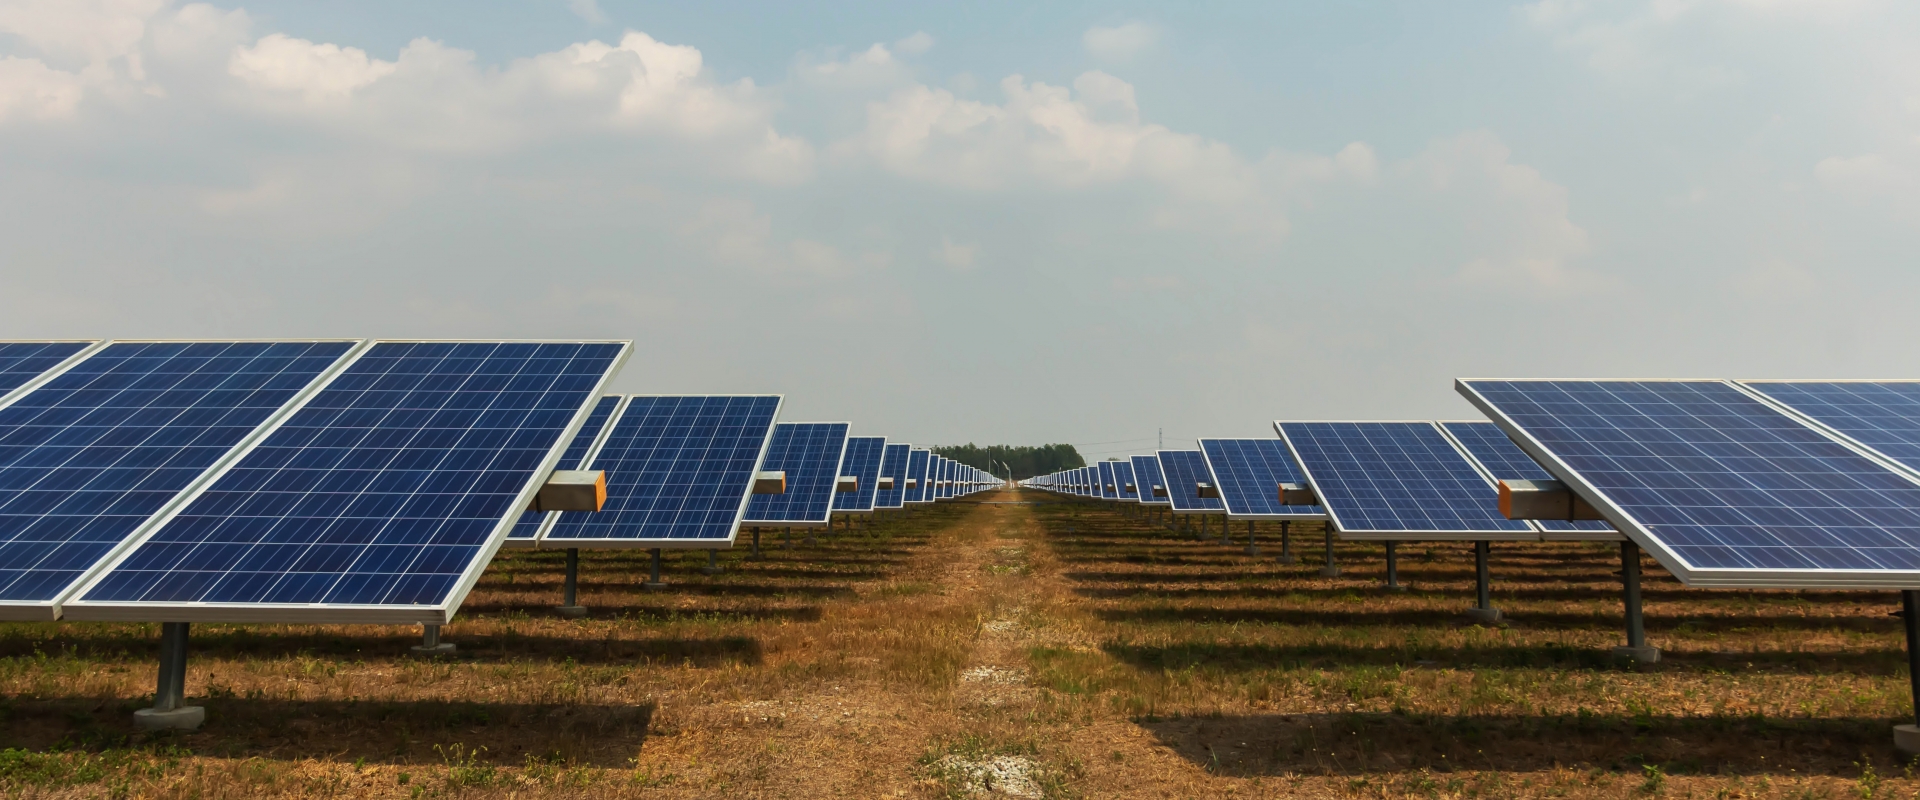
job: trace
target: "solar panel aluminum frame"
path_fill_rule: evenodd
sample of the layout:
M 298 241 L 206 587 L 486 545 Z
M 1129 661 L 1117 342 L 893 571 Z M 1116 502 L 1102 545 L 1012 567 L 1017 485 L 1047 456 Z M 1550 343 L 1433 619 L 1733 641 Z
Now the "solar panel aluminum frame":
M 1222 491 L 1220 499 L 1226 510 L 1226 518 L 1231 521 L 1324 521 L 1328 519 L 1327 514 L 1298 513 L 1269 514 L 1253 513 L 1236 513 L 1226 493 Z M 1251 437 L 1210 437 L 1196 440 L 1196 444 L 1214 487 L 1218 489 L 1223 485 L 1208 455 L 1204 442 L 1209 441 L 1224 441 L 1233 438 L 1253 438 Z M 1274 488 L 1277 495 L 1279 488 L 1277 482 Z M 1297 457 L 1294 464 L 1298 466 Z
M 1626 541 L 1626 537 L 1617 530 L 1603 531 L 1558 531 L 1549 529 L 1537 520 L 1528 520 L 1538 531 L 1542 541 L 1574 541 L 1617 542 Z M 1471 450 L 1446 426 L 1450 423 L 1472 423 L 1481 421 L 1469 420 L 1437 420 L 1435 425 L 1467 458 L 1469 462 L 1484 475 L 1493 480 L 1497 488 L 1499 480 L 1492 470 L 1474 456 Z
M 347 338 L 291 338 L 285 339 L 119 339 L 102 341 L 82 350 L 8 395 L 0 408 L 4 408 L 113 344 L 162 344 L 344 342 L 354 343 L 327 370 L 323 371 L 204 470 L 183 489 L 106 553 L 50 601 L 33 602 L 0 600 L 0 621 L 53 621 L 65 616 L 71 598 L 78 596 L 100 576 L 122 560 L 133 547 L 147 538 L 235 463 L 242 456 L 295 412 L 371 345 L 367 340 Z
M 1282 440 L 1286 442 L 1290 454 L 1327 512 L 1326 521 L 1343 540 L 1362 541 L 1485 541 L 1494 542 L 1517 541 L 1540 541 L 1538 527 L 1530 521 L 1525 522 L 1528 531 L 1390 531 L 1368 530 L 1349 532 L 1339 519 L 1333 507 L 1326 503 L 1326 496 L 1313 476 L 1310 468 L 1282 427 L 1282 423 L 1384 424 L 1422 424 L 1433 428 L 1488 486 L 1490 490 L 1497 493 L 1498 485 L 1478 462 L 1463 450 L 1457 442 L 1432 420 L 1277 420 L 1272 424 Z
M 620 539 L 549 539 L 548 535 L 564 512 L 551 512 L 535 536 L 538 549 L 595 549 L 600 550 L 667 549 L 691 550 L 731 548 L 741 529 L 748 526 L 743 522 L 746 508 L 752 497 L 752 481 L 748 480 L 737 508 L 729 534 L 725 540 L 649 539 L 640 538 Z M 764 460 L 771 442 L 773 430 L 779 423 L 779 413 L 784 407 L 784 394 L 757 395 L 710 394 L 706 395 L 638 393 L 625 395 L 582 461 L 590 469 L 634 398 L 643 397 L 762 397 L 769 396 L 778 398 L 772 421 L 754 460 L 757 469 Z
M 448 594 L 445 606 L 402 606 L 322 604 L 131 602 L 87 602 L 75 600 L 62 604 L 62 615 L 69 619 L 109 621 L 328 624 L 444 624 L 451 621 L 508 534 L 591 413 L 594 405 L 633 352 L 632 340 L 472 339 L 367 339 L 341 359 L 323 379 L 316 379 L 297 403 L 289 403 L 269 427 L 229 453 L 219 469 L 188 492 L 182 492 L 167 509 L 127 543 L 68 596 L 81 597 L 141 545 L 356 362 L 380 344 L 620 344 L 620 350 L 520 492 L 510 510 L 496 524 L 491 535 Z
M 1747 568 L 1694 568 L 1630 514 L 1616 504 L 1470 386 L 1473 381 L 1522 382 L 1549 382 L 1554 379 L 1502 379 L 1456 378 L 1455 390 L 1497 425 L 1532 458 L 1576 492 L 1631 541 L 1647 551 L 1684 585 L 1711 588 L 1825 588 L 1848 589 L 1912 589 L 1920 586 L 1920 571 L 1782 570 Z M 1800 416 L 1780 411 L 1788 419 L 1876 463 L 1885 465 L 1873 451 L 1856 448 L 1849 439 L 1835 437 L 1824 428 L 1807 425 Z M 1651 379 L 1625 378 L 1617 380 L 1645 383 L 1724 383 L 1750 398 L 1754 393 L 1735 382 L 1722 379 Z M 1920 486 L 1920 480 L 1904 470 L 1888 470 Z M 1778 404 L 1760 400 L 1768 408 L 1780 412 Z
M 64 373 L 73 366 L 110 345 L 111 340 L 71 339 L 73 340 L 49 339 L 45 340 L 0 340 L 0 344 L 68 344 L 89 343 L 85 347 L 11 391 L 0 395 L 0 409 L 8 406 L 27 394 Z M 273 341 L 323 341 L 319 340 L 294 340 L 272 340 Z M 353 341 L 348 339 L 324 341 Z

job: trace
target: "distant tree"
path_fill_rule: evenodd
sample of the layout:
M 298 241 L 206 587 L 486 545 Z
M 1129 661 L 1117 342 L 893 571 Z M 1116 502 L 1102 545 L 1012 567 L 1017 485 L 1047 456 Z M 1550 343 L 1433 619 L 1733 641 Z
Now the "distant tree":
M 1053 444 L 1037 446 L 992 445 L 984 447 L 969 443 L 965 445 L 930 447 L 932 452 L 955 461 L 1004 477 L 1010 466 L 1015 480 L 1053 473 L 1062 470 L 1087 466 L 1086 462 L 1071 444 Z

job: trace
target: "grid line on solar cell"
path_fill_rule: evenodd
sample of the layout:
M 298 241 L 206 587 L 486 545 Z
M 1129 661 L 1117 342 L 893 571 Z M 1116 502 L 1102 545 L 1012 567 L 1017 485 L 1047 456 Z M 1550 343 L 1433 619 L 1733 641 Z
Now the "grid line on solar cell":
M 1754 381 L 1748 380 L 1738 384 L 1833 434 L 1900 466 L 1920 476 L 1920 381 Z
M 0 411 L 0 566 L 0 601 L 38 607 L 19 611 L 38 617 L 52 614 L 52 605 L 232 455 L 359 343 L 354 341 L 304 342 L 120 342 L 104 347 Z
M 608 419 L 625 399 L 617 394 L 600 397 L 586 421 L 575 435 L 555 467 L 556 470 L 584 470 L 588 454 L 601 439 Z M 531 547 L 536 544 L 541 529 L 557 518 L 558 512 L 523 511 L 507 536 L 508 543 Z
M 1551 473 L 1528 456 L 1494 423 L 1485 421 L 1451 421 L 1439 423 L 1443 430 L 1454 438 L 1456 443 L 1495 480 L 1557 480 Z M 1532 520 L 1550 538 L 1562 538 L 1558 534 L 1594 533 L 1612 535 L 1601 539 L 1617 539 L 1617 533 L 1610 524 L 1603 521 Z
M 1697 585 L 1911 587 L 1920 577 L 1920 484 L 1725 381 L 1523 381 L 1461 380 L 1458 389 L 1537 459 L 1547 462 L 1683 581 Z
M 1152 490 L 1153 485 L 1165 485 L 1157 457 L 1137 455 L 1130 458 L 1133 465 L 1135 476 L 1140 493 L 1139 498 L 1141 503 L 1163 504 L 1168 503 L 1168 499 L 1163 497 L 1153 497 Z
M 846 447 L 849 422 L 825 423 L 778 423 L 760 469 L 785 471 L 787 480 L 785 495 L 753 495 L 746 510 L 746 520 L 751 524 L 805 527 L 827 525 L 830 519 L 834 484 Z
M 877 483 L 886 448 L 885 437 L 863 437 L 849 437 L 839 474 L 845 476 L 854 476 L 857 480 L 857 490 L 851 493 L 836 493 L 833 502 L 833 510 L 854 513 L 872 512 L 875 506 L 877 494 Z
M 1132 462 L 1128 460 L 1111 462 L 1119 500 L 1133 502 L 1139 499 L 1138 488 Z M 1132 490 L 1127 487 L 1134 486 Z
M 1168 498 L 1175 513 L 1206 513 L 1223 512 L 1225 507 L 1220 498 L 1202 498 L 1197 495 L 1197 484 L 1211 481 L 1202 453 L 1196 450 L 1160 450 L 1157 455 L 1162 473 L 1167 482 Z
M 909 473 L 911 446 L 907 444 L 890 443 L 885 446 L 880 473 L 881 477 L 892 479 L 893 489 L 877 490 L 875 504 L 877 508 L 892 509 L 903 508 L 906 494 L 906 479 Z
M 10 402 L 16 394 L 31 388 L 35 380 L 99 344 L 95 341 L 0 341 L 0 407 Z
M 1342 536 L 1389 534 L 1372 538 L 1454 538 L 1478 540 L 1536 540 L 1539 532 L 1526 522 L 1505 519 L 1497 509 L 1497 490 L 1431 421 L 1275 422 L 1276 427 Z
M 914 481 L 914 486 L 905 490 L 903 501 L 913 503 L 926 503 L 929 495 L 929 486 L 928 471 L 932 455 L 929 450 L 916 448 L 909 451 L 908 472 L 909 479 Z
M 246 621 L 443 621 L 451 615 L 560 451 L 631 346 L 625 342 L 385 341 L 373 343 L 195 497 L 80 591 L 81 599 L 66 606 L 69 617 L 92 619 L 172 619 Z
M 1281 440 L 1273 439 L 1201 439 L 1197 441 L 1229 518 L 1238 519 L 1322 519 L 1327 515 L 1321 506 L 1289 506 L 1279 502 L 1279 483 L 1304 483 L 1305 479 Z
M 600 512 L 563 512 L 541 538 L 541 547 L 711 547 L 730 544 L 738 531 L 755 472 L 767 452 L 782 399 L 779 395 L 709 396 L 631 395 L 610 423 L 608 432 L 587 457 L 591 469 L 606 471 L 608 478 L 607 503 Z

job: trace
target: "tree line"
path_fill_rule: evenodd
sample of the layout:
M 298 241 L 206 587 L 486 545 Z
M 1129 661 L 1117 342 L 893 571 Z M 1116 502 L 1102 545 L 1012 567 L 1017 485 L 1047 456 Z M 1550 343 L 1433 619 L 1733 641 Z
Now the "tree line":
M 1062 470 L 1086 466 L 1086 462 L 1071 444 L 1052 444 L 1036 446 L 993 445 L 984 447 L 969 443 L 965 445 L 930 447 L 931 451 L 946 458 L 1004 477 L 1010 467 L 1015 481 Z

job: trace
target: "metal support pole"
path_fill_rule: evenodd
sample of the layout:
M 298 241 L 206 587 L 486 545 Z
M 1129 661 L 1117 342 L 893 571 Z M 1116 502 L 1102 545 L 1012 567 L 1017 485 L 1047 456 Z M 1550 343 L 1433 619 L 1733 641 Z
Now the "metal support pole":
M 666 584 L 661 579 L 662 552 L 660 548 L 651 548 L 650 553 L 650 580 L 642 585 L 645 589 L 657 591 L 666 588 Z
M 790 545 L 791 533 L 792 529 L 791 526 L 784 528 L 781 549 L 787 549 Z
M 204 707 L 184 706 L 184 687 L 190 624 L 183 622 L 162 623 L 158 672 L 154 704 L 151 708 L 136 710 L 135 715 L 136 725 L 147 730 L 195 730 L 204 722 Z
M 1251 556 L 1258 556 L 1261 551 L 1257 543 L 1256 534 L 1255 522 L 1251 521 L 1247 521 L 1248 545 L 1246 549 L 1246 553 Z
M 752 546 L 750 560 L 763 560 L 764 556 L 761 551 L 760 546 L 760 529 L 756 527 L 752 529 Z
M 1660 653 L 1658 649 L 1647 644 L 1644 625 L 1640 587 L 1640 564 L 1638 545 L 1631 541 L 1622 541 L 1621 548 L 1623 589 L 1628 645 L 1612 649 L 1614 657 L 1631 659 L 1644 664 L 1658 662 Z
M 1324 564 L 1319 575 L 1326 577 L 1339 577 L 1341 571 L 1335 560 L 1334 529 L 1332 525 L 1328 524 L 1325 529 L 1324 558 Z
M 1230 527 L 1227 520 L 1223 515 L 1222 526 L 1222 538 L 1220 542 L 1222 546 L 1231 546 L 1230 535 Z
M 1279 563 L 1291 565 L 1297 562 L 1296 557 L 1291 553 L 1290 540 L 1290 521 L 1282 520 L 1281 525 L 1281 532 L 1282 544 L 1281 553 L 1278 559 Z
M 1906 635 L 1911 695 L 1915 703 L 1914 724 L 1894 726 L 1896 748 L 1907 755 L 1920 754 L 1920 590 L 1902 590 L 1902 614 Z
M 1469 617 L 1481 623 L 1491 623 L 1501 619 L 1501 612 L 1491 606 L 1489 566 L 1490 554 L 1490 542 L 1484 540 L 1475 542 L 1476 582 L 1476 605 L 1466 613 Z
M 1397 575 L 1397 542 L 1388 540 L 1385 544 L 1386 556 L 1386 582 L 1384 588 L 1395 591 L 1404 590 L 1404 586 L 1399 583 Z
M 575 548 L 568 548 L 565 553 L 565 570 L 563 586 L 563 603 L 555 610 L 563 616 L 572 617 L 584 616 L 587 610 L 577 603 L 577 585 L 579 562 L 579 550 Z
M 723 572 L 717 561 L 717 549 L 708 549 L 707 565 L 702 570 L 703 574 L 710 575 L 717 575 Z
M 422 625 L 422 643 L 411 648 L 411 652 L 418 655 L 449 655 L 456 651 L 455 645 L 441 640 L 440 631 L 441 625 L 428 623 Z

